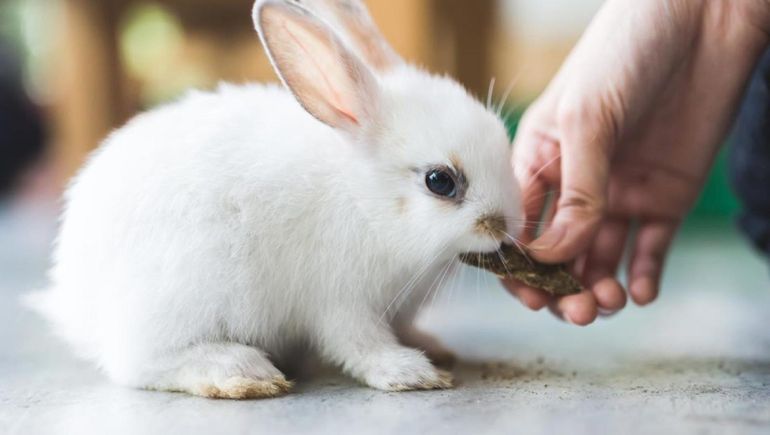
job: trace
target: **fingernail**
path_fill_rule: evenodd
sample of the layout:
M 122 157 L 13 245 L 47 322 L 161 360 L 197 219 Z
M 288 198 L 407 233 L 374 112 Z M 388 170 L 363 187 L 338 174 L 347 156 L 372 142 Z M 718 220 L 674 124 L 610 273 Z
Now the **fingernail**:
M 611 310 L 602 308 L 598 308 L 598 312 L 599 316 L 604 317 L 609 317 L 614 315 L 618 312 L 615 310 Z
M 630 291 L 638 306 L 645 306 L 651 304 L 656 299 L 657 293 L 655 289 L 654 281 L 645 277 L 644 277 L 633 280 L 630 287 Z
M 554 227 L 547 230 L 546 233 L 530 245 L 530 249 L 538 251 L 546 251 L 551 249 L 555 247 L 563 238 L 565 234 L 565 229 L 562 227 Z
M 577 325 L 577 323 L 573 321 L 570 317 L 568 313 L 565 312 L 562 314 L 565 321 L 570 324 L 578 326 Z

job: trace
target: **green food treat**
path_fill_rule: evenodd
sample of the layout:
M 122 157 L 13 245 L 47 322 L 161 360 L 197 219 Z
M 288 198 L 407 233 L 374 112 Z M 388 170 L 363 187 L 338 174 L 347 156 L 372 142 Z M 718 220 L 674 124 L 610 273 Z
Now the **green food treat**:
M 581 284 L 568 272 L 563 264 L 553 265 L 540 263 L 530 259 L 514 246 L 508 245 L 503 245 L 499 252 L 486 253 L 482 254 L 476 253 L 463 254 L 460 258 L 463 263 L 490 271 L 501 278 L 515 279 L 528 286 L 542 290 L 556 296 L 563 296 L 575 294 L 581 292 L 582 288 Z

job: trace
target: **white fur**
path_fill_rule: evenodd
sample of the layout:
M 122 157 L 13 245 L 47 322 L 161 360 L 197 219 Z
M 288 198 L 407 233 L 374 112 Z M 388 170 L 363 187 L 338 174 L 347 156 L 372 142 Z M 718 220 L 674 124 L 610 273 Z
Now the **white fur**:
M 314 119 L 281 87 L 259 85 L 239 86 L 223 85 L 214 93 L 192 92 L 179 101 L 141 115 L 111 135 L 92 156 L 65 193 L 66 205 L 53 257 L 50 289 L 33 297 L 33 304 L 51 321 L 56 332 L 75 347 L 82 356 L 97 363 L 116 382 L 130 386 L 206 394 L 205 386 L 227 389 L 234 379 L 274 379 L 282 375 L 271 363 L 287 357 L 288 350 L 298 345 L 312 346 L 325 361 L 341 366 L 346 373 L 377 389 L 400 389 L 445 386 L 446 381 L 420 351 L 401 346 L 394 332 L 395 309 L 387 309 L 412 277 L 424 270 L 407 304 L 418 302 L 443 267 L 461 252 L 494 250 L 502 241 L 475 232 L 476 219 L 487 212 L 505 212 L 510 233 L 517 232 L 519 195 L 511 172 L 509 144 L 503 124 L 454 81 L 402 65 L 377 76 L 380 118 L 367 136 L 355 139 Z M 430 195 L 417 168 L 450 162 L 452 154 L 461 160 L 470 185 L 461 207 Z

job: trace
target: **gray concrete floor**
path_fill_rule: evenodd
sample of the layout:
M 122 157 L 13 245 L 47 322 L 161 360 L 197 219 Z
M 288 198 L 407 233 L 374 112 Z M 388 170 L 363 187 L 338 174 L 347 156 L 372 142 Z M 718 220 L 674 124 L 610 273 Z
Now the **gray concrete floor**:
M 383 393 L 364 388 L 331 372 L 300 381 L 294 393 L 281 399 L 247 402 L 212 401 L 182 395 L 129 390 L 109 384 L 94 368 L 73 358 L 65 347 L 50 336 L 40 320 L 17 307 L 20 293 L 45 284 L 44 273 L 54 222 L 50 206 L 30 205 L 0 208 L 0 433 L 17 434 L 52 433 L 62 434 L 273 433 L 580 433 L 770 433 L 770 277 L 765 263 L 750 252 L 727 224 L 689 229 L 676 244 L 660 302 L 646 309 L 631 307 L 619 315 L 602 320 L 590 328 L 580 329 L 558 322 L 547 313 L 526 312 L 491 279 L 466 269 L 420 319 L 424 327 L 435 333 L 465 360 L 455 368 L 459 386 L 449 392 Z

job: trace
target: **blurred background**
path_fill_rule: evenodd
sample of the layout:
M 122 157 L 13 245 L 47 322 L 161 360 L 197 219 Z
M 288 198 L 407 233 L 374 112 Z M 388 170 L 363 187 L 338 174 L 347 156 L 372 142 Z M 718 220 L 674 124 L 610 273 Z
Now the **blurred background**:
M 3 159 L 0 168 L 0 195 L 27 198 L 56 198 L 64 184 L 106 134 L 136 113 L 173 99 L 188 88 L 211 88 L 219 82 L 275 81 L 274 75 L 254 33 L 250 18 L 251 0 L 0 0 L 0 74 L 2 90 L 0 121 Z M 509 84 L 515 84 L 507 101 L 512 129 L 527 104 L 542 91 L 599 6 L 602 0 L 367 0 L 373 15 L 399 53 L 433 71 L 453 75 L 478 95 L 486 95 L 490 80 L 496 78 L 495 98 L 500 98 Z M 720 160 L 695 215 L 726 219 L 737 209 Z
M 0 0 L 0 427 L 8 433 L 131 433 L 137 424 L 167 430 L 182 421 L 196 431 L 223 432 L 223 423 L 244 424 L 242 431 L 278 432 L 288 420 L 306 424 L 328 409 L 329 433 L 340 433 L 333 425 L 342 421 L 349 431 L 359 419 L 379 422 L 373 427 L 404 428 L 396 433 L 456 432 L 463 418 L 500 427 L 527 427 L 531 433 L 627 433 L 660 431 L 659 422 L 670 427 L 662 433 L 766 433 L 770 423 L 770 343 L 767 259 L 756 255 L 734 227 L 738 205 L 728 185 L 724 157 L 720 158 L 700 201 L 672 249 L 660 302 L 643 309 L 631 307 L 584 330 L 556 321 L 546 312 L 530 313 L 503 291 L 494 278 L 463 268 L 422 319 L 425 329 L 470 361 L 510 361 L 517 370 L 492 379 L 470 366 L 458 371 L 461 389 L 434 395 L 375 395 L 345 381 L 315 384 L 306 401 L 261 403 L 259 407 L 230 408 L 225 403 L 190 402 L 183 398 L 126 391 L 110 385 L 50 336 L 40 319 L 18 306 L 19 295 L 45 285 L 52 240 L 55 236 L 62 187 L 106 134 L 136 113 L 171 100 L 190 88 L 212 88 L 219 82 L 276 81 L 249 19 L 252 0 Z M 509 84 L 515 83 L 506 104 L 512 134 L 525 107 L 543 90 L 603 0 L 366 0 L 378 24 L 399 53 L 435 72 L 452 74 L 478 95 L 486 96 L 491 78 L 496 78 L 495 100 L 502 98 Z

